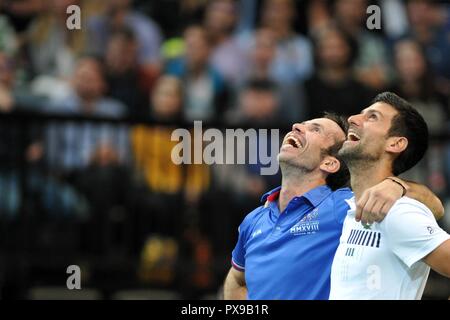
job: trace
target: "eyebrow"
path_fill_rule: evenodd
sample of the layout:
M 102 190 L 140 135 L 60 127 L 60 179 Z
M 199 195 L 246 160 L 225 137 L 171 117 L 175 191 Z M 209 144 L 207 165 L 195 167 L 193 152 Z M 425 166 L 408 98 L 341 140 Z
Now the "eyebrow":
M 310 125 L 321 128 L 322 129 L 323 129 L 323 125 L 319 124 L 321 123 L 306 121 L 304 121 L 300 124 L 306 125 Z
M 383 117 L 383 114 L 377 110 L 370 108 L 368 108 L 363 110 L 362 109 L 361 114 L 370 113 L 375 113 L 379 115 L 381 117 Z

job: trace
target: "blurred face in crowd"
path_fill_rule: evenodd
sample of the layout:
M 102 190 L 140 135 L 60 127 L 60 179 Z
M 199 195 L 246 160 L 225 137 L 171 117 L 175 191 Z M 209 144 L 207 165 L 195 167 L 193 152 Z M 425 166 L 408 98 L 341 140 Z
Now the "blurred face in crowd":
M 185 42 L 186 50 L 185 54 L 189 69 L 197 71 L 205 67 L 208 63 L 210 51 L 210 45 L 208 40 L 207 35 L 204 29 L 200 27 L 195 26 L 187 29 L 184 34 L 184 38 Z
M 250 88 L 244 90 L 240 98 L 240 103 L 241 109 L 247 118 L 255 120 L 266 120 L 271 118 L 269 117 L 273 117 L 278 107 L 278 100 L 275 93 L 269 90 L 261 90 Z
M 137 63 L 137 46 L 136 42 L 132 39 L 127 38 L 125 35 L 119 34 L 115 34 L 109 41 L 107 46 L 106 57 L 106 66 L 109 73 L 116 74 L 120 74 L 133 69 Z
M 422 77 L 423 77 L 426 71 L 426 63 L 425 58 L 422 53 L 417 43 L 407 40 L 409 41 L 401 41 L 395 45 L 395 66 L 399 77 L 404 81 L 418 81 Z
M 368 5 L 367 0 L 338 0 L 335 5 L 335 13 L 340 22 L 344 24 L 359 25 L 366 19 L 366 12 Z
M 92 58 L 83 58 L 77 64 L 73 78 L 73 87 L 76 92 L 82 99 L 87 100 L 94 100 L 102 97 L 106 89 L 106 85 L 104 77 L 103 78 L 102 68 L 99 62 Z
M 292 131 L 285 136 L 278 156 L 278 160 L 282 169 L 284 164 L 297 168 L 307 173 L 319 170 L 323 170 L 330 174 L 339 171 L 340 163 L 336 158 L 328 155 L 328 149 L 336 144 L 336 142 L 341 142 L 345 140 L 345 134 L 336 122 L 325 118 L 318 118 L 307 121 L 301 123 L 297 123 L 292 126 Z
M 157 116 L 163 118 L 170 118 L 175 116 L 181 111 L 182 101 L 182 87 L 181 83 L 177 78 L 169 76 L 162 76 L 158 81 L 154 89 L 153 93 L 151 97 L 151 102 L 153 113 Z
M 319 35 L 317 48 L 318 52 L 317 53 L 320 64 L 322 67 L 335 68 L 345 67 L 348 62 L 350 54 L 350 47 L 346 41 L 342 34 L 334 30 L 327 30 Z
M 433 6 L 429 1 L 425 0 L 412 0 L 408 2 L 407 7 L 408 16 L 412 27 L 416 26 L 428 27 L 433 24 L 434 13 Z
M 218 33 L 228 33 L 232 31 L 234 27 L 236 20 L 236 10 L 235 5 L 232 0 L 215 0 L 210 3 L 207 8 L 205 18 L 205 26 L 209 32 Z
M 267 27 L 276 29 L 285 27 L 290 26 L 294 17 L 295 12 L 295 8 L 294 4 L 292 0 L 266 0 L 264 4 L 262 16 L 263 24 Z
M 7 56 L 7 55 L 2 52 L 0 52 L 0 85 L 3 85 L 7 87 L 11 87 L 13 84 L 14 78 L 13 67 L 11 61 Z
M 254 45 L 251 52 L 251 59 L 254 65 L 264 68 L 267 68 L 272 62 L 275 56 L 276 48 L 276 41 L 274 33 L 270 29 L 262 28 L 257 31 L 255 35 Z
M 349 126 L 347 138 L 339 152 L 346 163 L 350 166 L 353 161 L 376 161 L 380 159 L 390 147 L 391 141 L 398 137 L 389 137 L 389 131 L 392 124 L 392 119 L 399 113 L 393 107 L 388 104 L 381 102 L 377 102 L 365 109 L 359 114 L 351 116 L 348 120 Z

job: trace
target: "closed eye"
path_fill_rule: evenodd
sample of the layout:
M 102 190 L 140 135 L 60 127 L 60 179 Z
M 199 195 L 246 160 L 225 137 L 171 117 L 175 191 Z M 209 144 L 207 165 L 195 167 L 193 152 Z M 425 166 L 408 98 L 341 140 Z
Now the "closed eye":
M 312 124 L 311 127 L 311 131 L 318 133 L 321 132 L 321 128 L 320 125 L 316 124 Z

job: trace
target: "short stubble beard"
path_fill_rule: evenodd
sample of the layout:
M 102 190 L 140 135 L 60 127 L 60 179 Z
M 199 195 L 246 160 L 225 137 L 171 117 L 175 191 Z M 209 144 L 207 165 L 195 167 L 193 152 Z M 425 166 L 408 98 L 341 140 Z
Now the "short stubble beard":
M 361 144 L 351 148 L 347 148 L 343 147 L 338 153 L 338 156 L 342 159 L 350 170 L 353 171 L 359 170 L 370 167 L 371 165 L 379 160 L 379 157 L 374 155 L 368 154 L 363 152 Z

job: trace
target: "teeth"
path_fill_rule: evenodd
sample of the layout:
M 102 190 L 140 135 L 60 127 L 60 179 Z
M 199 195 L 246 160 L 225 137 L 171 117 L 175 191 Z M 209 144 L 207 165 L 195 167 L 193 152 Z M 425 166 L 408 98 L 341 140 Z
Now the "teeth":
M 296 147 L 298 148 L 302 147 L 301 141 L 297 138 L 294 136 L 289 136 L 287 140 L 288 141 L 293 141 Z
M 355 140 L 360 140 L 359 134 L 358 136 L 356 133 L 352 132 L 351 131 L 348 135 L 349 140 L 353 140 L 351 138 L 353 137 L 357 139 Z

